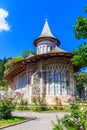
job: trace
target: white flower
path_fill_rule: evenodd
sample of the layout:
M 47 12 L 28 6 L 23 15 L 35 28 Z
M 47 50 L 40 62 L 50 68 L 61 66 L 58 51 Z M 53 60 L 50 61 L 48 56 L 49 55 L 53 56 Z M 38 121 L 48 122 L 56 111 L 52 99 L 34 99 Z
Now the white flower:
M 83 110 L 83 108 L 80 109 Z
M 71 116 L 71 113 L 67 114 L 70 116 Z

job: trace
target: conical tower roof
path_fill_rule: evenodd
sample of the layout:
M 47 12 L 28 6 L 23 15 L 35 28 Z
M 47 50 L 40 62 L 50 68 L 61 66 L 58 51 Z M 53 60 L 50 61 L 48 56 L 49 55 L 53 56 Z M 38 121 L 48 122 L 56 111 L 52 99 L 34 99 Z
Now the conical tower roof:
M 56 38 L 55 38 L 50 29 L 47 19 L 46 19 L 45 23 L 41 32 L 40 36 L 36 39 L 34 40 L 34 44 L 36 47 L 38 43 L 42 41 L 47 41 L 45 40 L 50 41 L 57 44 L 58 45 L 60 45 L 60 41 Z
M 38 37 L 53 37 L 54 39 L 54 37 L 50 29 L 47 19 L 46 19 L 45 23 L 40 36 Z

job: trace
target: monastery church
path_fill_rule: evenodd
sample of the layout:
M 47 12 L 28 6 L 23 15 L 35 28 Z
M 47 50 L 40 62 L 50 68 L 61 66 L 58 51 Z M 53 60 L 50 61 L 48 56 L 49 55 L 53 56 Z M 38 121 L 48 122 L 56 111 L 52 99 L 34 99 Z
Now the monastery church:
M 30 55 L 25 59 L 14 64 L 13 67 L 12 71 L 4 78 L 7 80 L 11 80 L 10 91 L 18 92 L 24 94 L 24 96 L 27 100 L 28 98 L 29 103 L 32 103 L 32 98 L 35 97 L 40 96 L 43 94 L 45 95 L 46 101 L 48 104 L 52 104 L 55 103 L 55 99 L 57 98 L 61 99 L 62 102 L 67 102 L 69 98 L 75 98 L 75 91 L 76 91 L 74 79 L 73 75 L 74 71 L 74 68 L 71 62 L 72 54 L 60 48 L 59 49 L 60 42 L 52 33 L 48 24 L 48 22 L 46 19 L 44 26 L 40 35 L 37 39 L 34 40 L 34 44 L 37 48 L 37 54 L 35 55 Z

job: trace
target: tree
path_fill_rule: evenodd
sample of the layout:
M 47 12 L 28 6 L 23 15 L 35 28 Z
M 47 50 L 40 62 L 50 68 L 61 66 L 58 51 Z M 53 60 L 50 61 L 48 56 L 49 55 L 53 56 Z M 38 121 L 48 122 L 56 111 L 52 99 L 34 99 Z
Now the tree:
M 87 12 L 87 6 L 85 6 L 84 12 Z
M 80 38 L 87 39 L 87 18 L 82 17 L 84 16 L 79 16 L 77 20 L 76 21 L 76 26 L 75 24 L 74 29 L 75 37 L 78 39 L 82 39 Z
M 84 44 L 79 45 L 77 49 L 72 51 L 72 52 L 74 55 L 72 59 L 72 63 L 76 66 L 80 67 L 81 68 L 87 66 L 87 42 L 82 43 Z M 77 40 L 81 39 L 85 39 L 86 41 L 87 37 L 87 18 L 83 17 L 84 16 L 79 16 L 76 21 L 76 25 L 74 27 L 74 32 L 76 39 L 79 39 Z M 87 5 L 85 8 L 85 12 L 87 12 Z
M 5 77 L 11 70 L 12 72 L 12 65 L 17 62 L 23 60 L 23 57 L 22 56 L 18 56 L 13 58 L 12 58 L 8 60 L 7 61 L 4 66 L 5 66 L 4 75 Z
M 7 60 L 4 66 L 5 68 L 4 72 L 4 76 L 6 76 L 11 70 L 12 72 L 12 65 L 17 62 L 23 60 L 31 54 L 35 54 L 35 51 L 33 50 L 25 50 L 22 52 L 22 56 L 19 56 L 11 58 Z
M 5 68 L 4 65 L 8 59 L 9 58 L 6 59 L 5 57 L 4 59 L 0 59 L 0 89 L 3 90 L 6 88 L 4 87 L 6 84 L 4 80 L 3 82 L 4 72 Z
M 74 55 L 72 59 L 71 60 L 74 65 L 80 69 L 80 68 L 87 67 L 87 42 L 82 43 L 84 44 L 79 45 L 77 49 L 72 51 L 73 55 Z M 87 38 L 87 18 L 83 17 L 84 16 L 79 16 L 76 21 L 76 25 L 74 27 L 74 32 L 76 39 L 80 40 L 81 39 L 86 40 Z M 87 73 L 85 73 L 79 72 L 74 75 L 76 81 L 76 85 L 79 92 L 79 95 L 81 98 L 82 94 L 83 90 L 84 90 L 84 86 L 87 87 Z M 87 5 L 84 10 L 86 13 L 87 11 Z
M 22 56 L 17 56 L 12 58 L 14 62 L 16 62 L 20 61 L 24 59 Z
M 30 54 L 35 55 L 35 51 L 31 49 L 29 50 L 25 50 L 22 52 L 22 56 L 25 60 Z
M 4 64 L 3 60 L 0 60 L 0 80 L 2 80 L 3 76 L 4 67 L 3 64 Z
M 74 55 L 72 59 L 72 63 L 76 66 L 81 67 L 79 68 L 86 67 L 87 65 L 87 43 L 82 44 L 84 45 L 79 45 L 77 49 L 78 50 L 73 50 L 72 52 Z
M 9 86 L 10 81 L 7 81 L 3 80 L 4 76 L 5 76 L 10 72 L 11 72 L 13 68 L 12 67 L 13 64 L 19 61 L 24 60 L 24 58 L 28 57 L 30 54 L 35 54 L 35 51 L 33 50 L 25 50 L 24 52 L 23 50 L 22 56 L 17 56 L 12 58 L 8 58 L 0 59 L 0 90 L 7 90 L 8 88 L 8 84 Z
M 22 52 L 22 56 L 19 56 L 8 59 L 4 66 L 5 68 L 4 72 L 4 76 L 5 76 L 11 71 L 12 71 L 13 68 L 12 67 L 13 64 L 19 61 L 23 60 L 29 56 L 31 54 L 35 54 L 35 51 L 33 50 L 25 50 Z
M 78 89 L 80 97 L 82 96 L 82 92 L 84 89 L 84 87 L 87 87 L 87 73 L 78 73 L 80 74 L 76 73 L 74 76 L 76 81 L 76 85 Z
M 14 96 L 14 93 L 8 92 L 4 94 L 3 97 L 3 98 L 0 102 L 0 119 L 10 119 L 12 116 L 12 111 L 14 110 L 17 103 L 17 99 L 15 98 L 17 98 L 15 94 Z

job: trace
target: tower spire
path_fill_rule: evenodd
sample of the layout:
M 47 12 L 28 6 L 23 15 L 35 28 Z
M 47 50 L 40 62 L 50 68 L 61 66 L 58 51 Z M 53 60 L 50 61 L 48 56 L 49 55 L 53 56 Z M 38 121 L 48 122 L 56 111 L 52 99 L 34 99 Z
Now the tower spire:
M 47 41 L 52 42 L 52 43 L 57 45 L 58 47 L 60 44 L 60 42 L 52 33 L 49 26 L 48 21 L 49 20 L 45 19 L 45 23 L 43 27 L 42 31 L 40 35 L 37 39 L 34 40 L 34 45 L 37 46 L 37 44 L 43 41 L 46 42 Z
M 41 33 L 39 37 L 53 37 L 54 39 L 54 37 L 50 29 L 47 18 L 45 19 L 45 23 Z

